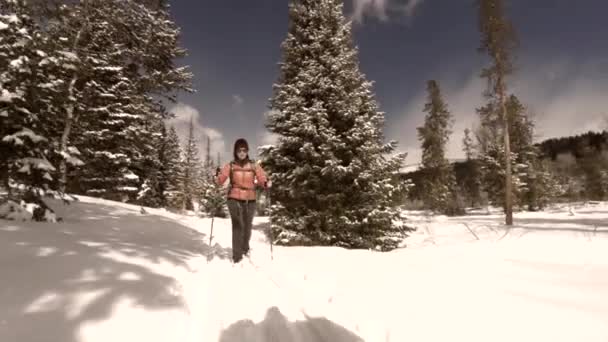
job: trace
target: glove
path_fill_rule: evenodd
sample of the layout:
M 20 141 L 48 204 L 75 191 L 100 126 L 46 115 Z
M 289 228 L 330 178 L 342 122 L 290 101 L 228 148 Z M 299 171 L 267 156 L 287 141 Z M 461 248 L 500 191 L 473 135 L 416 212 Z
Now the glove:
M 265 189 L 267 189 L 271 188 L 272 184 L 273 183 L 269 180 L 267 181 L 266 181 L 264 185 Z
M 217 177 L 219 175 L 220 171 L 221 171 L 219 167 L 216 168 L 215 177 Z

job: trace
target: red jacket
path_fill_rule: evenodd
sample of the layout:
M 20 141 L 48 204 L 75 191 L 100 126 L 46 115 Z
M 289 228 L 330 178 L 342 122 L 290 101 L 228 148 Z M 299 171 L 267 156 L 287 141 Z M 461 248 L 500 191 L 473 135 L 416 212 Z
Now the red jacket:
M 263 187 L 266 185 L 267 177 L 263 169 L 258 165 L 251 162 L 247 162 L 242 166 L 235 162 L 232 162 L 232 180 L 231 189 L 228 194 L 228 198 L 240 200 L 256 200 L 256 195 L 255 188 L 256 184 Z M 222 168 L 216 180 L 219 185 L 223 185 L 230 176 L 230 162 Z

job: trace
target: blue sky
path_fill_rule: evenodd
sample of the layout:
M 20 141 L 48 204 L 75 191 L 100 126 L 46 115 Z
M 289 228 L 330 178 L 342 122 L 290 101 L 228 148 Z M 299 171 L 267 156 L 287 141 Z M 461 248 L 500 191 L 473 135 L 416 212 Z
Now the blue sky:
M 354 37 L 359 50 L 361 69 L 374 84 L 377 99 L 386 116 L 385 134 L 388 139 L 398 140 L 401 150 L 409 153 L 407 163 L 417 163 L 420 156 L 415 128 L 424 120 L 425 84 L 428 79 L 438 79 L 455 120 L 448 156 L 453 158 L 461 156 L 462 131 L 476 122 L 475 108 L 482 103 L 481 93 L 484 84 L 477 74 L 487 60 L 476 51 L 479 40 L 476 12 L 472 0 L 345 0 L 345 15 L 354 21 Z M 264 128 L 264 117 L 272 91 L 272 85 L 277 79 L 281 54 L 280 45 L 285 37 L 288 23 L 288 0 L 176 0 L 171 2 L 172 16 L 182 30 L 182 46 L 189 50 L 189 56 L 180 62 L 191 66 L 196 94 L 182 94 L 173 110 L 179 117 L 173 122 L 182 133 L 190 115 L 195 115 L 201 139 L 207 133 L 213 140 L 213 150 L 222 154 L 224 162 L 229 157 L 235 138 L 242 137 L 248 139 L 252 148 L 273 141 Z M 517 52 L 517 72 L 509 82 L 510 89 L 529 107 L 537 121 L 539 138 L 558 136 L 602 128 L 602 118 L 608 114 L 608 26 L 605 21 L 608 5 L 606 0 L 506 0 L 509 16 L 515 25 L 520 41 L 520 47 Z

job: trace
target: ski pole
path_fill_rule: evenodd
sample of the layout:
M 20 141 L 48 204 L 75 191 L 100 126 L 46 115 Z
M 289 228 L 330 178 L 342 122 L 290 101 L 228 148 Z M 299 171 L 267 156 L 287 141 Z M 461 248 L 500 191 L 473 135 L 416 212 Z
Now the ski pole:
M 214 218 L 214 216 L 212 216 L 210 232 L 210 236 L 209 245 L 211 246 L 213 235 Z
M 215 215 L 212 215 L 211 226 L 210 230 L 209 243 L 209 247 L 210 253 L 213 253 L 213 249 L 212 244 L 213 233 L 214 219 Z M 209 258 L 210 260 L 209 254 L 207 258 L 207 263 L 209 263 Z
M 273 255 L 273 239 L 272 227 L 270 223 L 268 230 L 269 228 L 268 236 L 269 234 L 269 242 L 270 246 L 271 260 L 274 260 Z M 269 207 L 271 203 L 270 198 L 270 190 L 268 187 L 266 190 L 266 195 L 268 203 Z

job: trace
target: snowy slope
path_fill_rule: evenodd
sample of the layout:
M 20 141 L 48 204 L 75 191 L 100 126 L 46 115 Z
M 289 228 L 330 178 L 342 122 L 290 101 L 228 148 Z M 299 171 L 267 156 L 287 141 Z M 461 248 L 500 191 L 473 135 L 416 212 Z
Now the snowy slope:
M 577 208 L 572 216 L 566 208 L 547 213 L 524 213 L 516 215 L 516 227 L 508 231 L 501 226 L 502 216 L 479 214 L 457 218 L 427 217 L 423 213 L 407 212 L 410 221 L 420 229 L 407 241 L 409 247 L 388 253 L 349 251 L 337 248 L 273 248 L 274 261 L 261 230 L 268 224 L 266 218 L 256 218 L 256 230 L 252 237 L 253 261 L 234 267 L 230 264 L 230 220 L 215 219 L 212 249 L 209 245 L 210 220 L 151 209 L 141 215 L 139 207 L 82 197 L 81 202 L 72 204 L 68 215 L 61 204 L 52 203 L 66 222 L 53 224 L 0 221 L 0 341 L 81 341 L 219 341 L 223 342 L 266 341 L 324 341 L 341 342 L 372 341 L 608 341 L 608 203 Z

